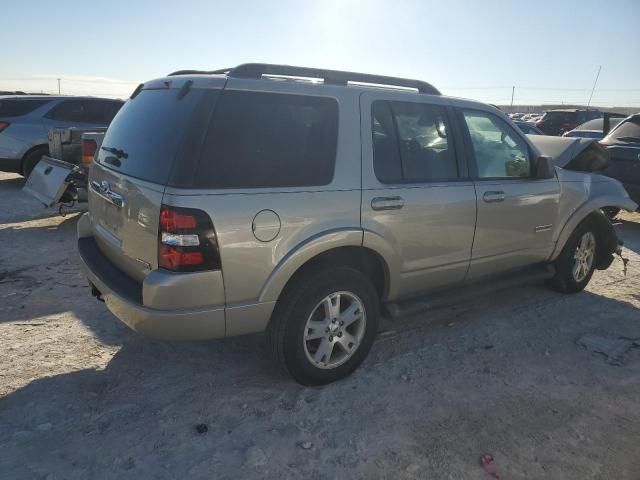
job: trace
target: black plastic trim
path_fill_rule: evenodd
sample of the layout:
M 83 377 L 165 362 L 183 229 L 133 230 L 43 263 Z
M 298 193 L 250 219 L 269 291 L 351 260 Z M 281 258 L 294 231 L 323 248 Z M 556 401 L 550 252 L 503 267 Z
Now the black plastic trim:
M 93 237 L 86 237 L 78 239 L 78 250 L 83 260 L 90 270 L 106 284 L 113 292 L 131 302 L 142 305 L 142 284 L 133 279 L 120 270 L 100 251 Z

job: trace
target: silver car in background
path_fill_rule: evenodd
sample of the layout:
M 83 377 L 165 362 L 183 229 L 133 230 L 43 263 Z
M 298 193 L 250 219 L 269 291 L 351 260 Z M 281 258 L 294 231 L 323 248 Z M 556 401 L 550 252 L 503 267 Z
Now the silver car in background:
M 94 295 L 133 330 L 165 340 L 191 340 L 266 332 L 269 348 L 279 363 L 301 384 L 322 384 L 345 377 L 364 360 L 377 333 L 381 308 L 442 289 L 489 281 L 492 277 L 535 267 L 548 271 L 548 285 L 564 293 L 580 292 L 596 269 L 606 269 L 620 245 L 601 207 L 637 208 L 618 181 L 588 172 L 590 163 L 602 153 L 586 147 L 584 161 L 572 163 L 570 138 L 551 144 L 558 158 L 549 158 L 498 109 L 478 102 L 447 97 L 425 81 L 278 65 L 247 64 L 214 72 L 184 71 L 140 85 L 111 123 L 90 173 L 89 210 L 78 222 L 78 249 Z
M 107 127 L 124 102 L 118 100 L 87 97 L 19 95 L 21 96 L 0 96 L 0 171 L 15 172 L 27 177 L 43 155 L 48 154 L 48 131 L 55 128 L 80 127 Z

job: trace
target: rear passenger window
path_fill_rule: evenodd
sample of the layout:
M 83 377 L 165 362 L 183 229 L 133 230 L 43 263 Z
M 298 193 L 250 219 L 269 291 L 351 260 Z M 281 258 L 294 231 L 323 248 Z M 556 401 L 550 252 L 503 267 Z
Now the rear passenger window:
M 332 98 L 255 92 L 230 91 L 225 90 L 219 98 L 207 136 L 194 183 L 197 188 L 246 188 L 320 186 L 329 184 L 333 178 L 337 145 L 338 103 Z
M 0 117 L 18 117 L 30 113 L 50 101 L 51 100 L 45 99 L 29 100 L 15 99 L 11 99 L 0 100 Z
M 420 103 L 376 101 L 372 106 L 372 117 L 374 169 L 377 178 L 383 183 L 417 183 L 455 179 L 459 177 L 452 141 L 448 135 L 449 126 L 445 107 Z
M 68 100 L 60 103 L 47 113 L 46 117 L 53 120 L 69 122 L 77 122 L 86 123 L 86 111 L 84 101 L 80 100 Z

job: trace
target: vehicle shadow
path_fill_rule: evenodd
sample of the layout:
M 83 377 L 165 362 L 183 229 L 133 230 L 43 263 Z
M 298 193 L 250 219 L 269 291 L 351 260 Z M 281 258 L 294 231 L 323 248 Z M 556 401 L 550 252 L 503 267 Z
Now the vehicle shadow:
M 17 190 L 23 187 L 26 180 L 23 176 L 0 176 L 0 188 L 10 190 Z
M 462 456 L 494 444 L 497 436 L 507 443 L 503 451 L 538 437 L 540 455 L 545 456 L 545 433 L 551 427 L 555 437 L 576 414 L 573 409 L 583 409 L 601 419 L 612 394 L 627 400 L 636 393 L 628 382 L 640 371 L 612 367 L 574 344 L 585 332 L 621 337 L 636 334 L 640 311 L 631 304 L 586 292 L 569 298 L 531 286 L 506 295 L 507 299 L 479 298 L 462 313 L 453 309 L 433 314 L 432 322 L 417 324 L 416 318 L 397 322 L 393 334 L 379 337 L 367 362 L 348 379 L 320 388 L 301 387 L 279 373 L 267 359 L 261 336 L 207 342 L 167 344 L 130 336 L 104 369 L 86 369 L 33 381 L 0 401 L 0 463 L 7 478 L 28 478 L 49 474 L 56 478 L 174 478 L 187 472 L 199 478 L 224 478 L 282 476 L 335 460 L 340 468 L 365 468 L 364 457 L 380 455 L 381 468 L 397 467 L 398 458 L 389 458 L 387 448 L 401 449 L 420 443 L 416 456 L 424 459 L 437 452 L 462 449 Z M 356 445 L 369 444 L 367 449 L 342 457 L 349 438 Z M 602 451 L 597 425 L 590 425 L 590 443 Z M 486 423 L 479 432 L 477 424 L 495 416 L 496 410 L 502 420 Z M 593 454 L 587 446 L 576 455 Z M 568 314 L 580 307 L 582 315 Z M 533 403 L 524 408 L 523 397 Z M 374 441 L 382 434 L 385 442 Z M 529 429 L 523 437 L 520 427 Z

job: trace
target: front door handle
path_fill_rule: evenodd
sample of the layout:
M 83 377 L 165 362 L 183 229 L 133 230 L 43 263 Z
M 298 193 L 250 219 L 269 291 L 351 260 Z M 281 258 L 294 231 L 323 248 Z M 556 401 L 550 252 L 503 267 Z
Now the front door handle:
M 483 194 L 483 200 L 487 203 L 492 203 L 503 202 L 505 199 L 505 192 L 503 191 L 488 191 Z
M 376 211 L 391 210 L 398 210 L 403 208 L 404 204 L 404 199 L 398 196 L 391 197 L 377 197 L 372 199 L 371 204 L 371 208 Z

